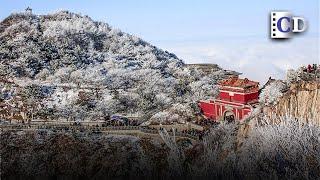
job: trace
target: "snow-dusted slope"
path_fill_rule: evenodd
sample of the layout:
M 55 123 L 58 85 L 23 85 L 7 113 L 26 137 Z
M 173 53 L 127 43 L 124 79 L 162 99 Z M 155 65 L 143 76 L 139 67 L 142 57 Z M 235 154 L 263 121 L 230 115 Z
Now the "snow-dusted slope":
M 93 120 L 113 113 L 134 114 L 142 114 L 148 118 L 161 111 L 172 114 L 172 104 L 176 107 L 184 107 L 173 111 L 177 115 L 187 113 L 178 111 L 180 109 L 195 110 L 197 100 L 214 96 L 216 88 L 214 86 L 218 80 L 228 75 L 218 67 L 213 73 L 204 73 L 194 68 L 187 67 L 176 55 L 162 50 L 146 42 L 139 38 L 125 33 L 111 27 L 105 23 L 93 21 L 91 18 L 66 11 L 62 11 L 57 13 L 48 15 L 36 15 L 28 13 L 12 14 L 0 23 L 0 77 L 6 79 L 14 79 L 17 84 L 23 84 L 24 88 L 15 94 L 22 94 L 26 101 L 36 103 L 40 106 L 29 105 L 33 111 L 52 116 L 54 114 L 52 118 L 86 119 Z M 49 88 L 50 92 L 38 99 L 38 94 Z M 194 114 L 192 111 L 186 114 Z M 34 107 L 41 107 L 39 110 Z
M 9 73 L 14 76 L 25 76 L 34 78 L 37 74 L 46 72 L 53 73 L 63 67 L 68 67 L 72 70 L 83 68 L 102 63 L 111 64 L 115 62 L 119 66 L 132 69 L 149 68 L 160 68 L 165 74 L 170 72 L 164 68 L 171 66 L 179 67 L 184 64 L 175 55 L 162 50 L 155 47 L 137 37 L 124 33 L 119 30 L 111 28 L 108 24 L 94 21 L 87 16 L 83 16 L 65 11 L 62 11 L 54 14 L 37 16 L 32 14 L 25 13 L 13 14 L 1 22 L 0 27 L 0 60 L 2 64 L 8 67 Z

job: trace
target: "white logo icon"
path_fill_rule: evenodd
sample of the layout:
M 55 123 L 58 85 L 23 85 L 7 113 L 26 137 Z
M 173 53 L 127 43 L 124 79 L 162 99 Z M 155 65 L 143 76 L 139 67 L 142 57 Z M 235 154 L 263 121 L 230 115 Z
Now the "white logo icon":
M 294 33 L 298 33 L 303 32 L 307 29 L 307 24 L 304 18 L 302 17 L 294 17 L 291 12 L 285 11 L 273 11 L 271 12 L 270 21 L 270 37 L 274 39 L 282 38 L 291 38 L 293 34 Z

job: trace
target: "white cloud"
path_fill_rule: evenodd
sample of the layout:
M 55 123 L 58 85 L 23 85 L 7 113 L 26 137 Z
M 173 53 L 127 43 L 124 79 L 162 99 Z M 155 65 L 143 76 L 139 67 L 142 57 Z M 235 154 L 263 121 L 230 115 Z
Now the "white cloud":
M 224 41 L 226 40 L 214 41 L 213 43 L 203 42 L 166 43 L 159 47 L 167 47 L 167 50 L 173 52 L 187 63 L 215 63 L 226 69 L 236 70 L 243 73 L 243 77 L 247 77 L 264 83 L 270 76 L 274 78 L 281 79 L 285 78 L 286 69 L 294 68 L 295 69 L 303 65 L 315 63 L 319 63 L 319 46 L 317 38 L 308 38 L 294 37 L 293 39 L 285 41 L 273 41 L 269 40 L 263 41 L 259 41 L 255 39 L 249 39 L 243 40 L 239 39 Z

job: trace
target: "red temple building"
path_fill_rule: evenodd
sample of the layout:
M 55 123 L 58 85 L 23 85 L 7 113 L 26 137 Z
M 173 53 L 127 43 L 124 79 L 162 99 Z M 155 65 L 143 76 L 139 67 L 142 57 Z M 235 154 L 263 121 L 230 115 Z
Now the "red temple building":
M 219 82 L 219 86 L 220 92 L 218 98 L 210 100 L 204 100 L 199 102 L 199 106 L 203 115 L 207 118 L 211 120 L 216 121 L 226 120 L 230 122 L 233 121 L 240 121 L 242 120 L 251 113 L 254 107 L 258 103 L 259 93 L 259 83 L 246 79 L 248 78 L 242 79 L 237 78 L 239 77 L 233 77 Z

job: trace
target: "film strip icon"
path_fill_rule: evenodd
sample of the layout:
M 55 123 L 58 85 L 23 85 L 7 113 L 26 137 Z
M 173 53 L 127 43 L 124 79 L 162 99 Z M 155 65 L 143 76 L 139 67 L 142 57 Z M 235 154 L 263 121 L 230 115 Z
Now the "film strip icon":
M 270 36 L 272 39 L 276 39 L 289 38 L 292 36 L 291 25 L 291 19 L 292 15 L 290 12 L 284 11 L 272 11 L 270 15 Z

